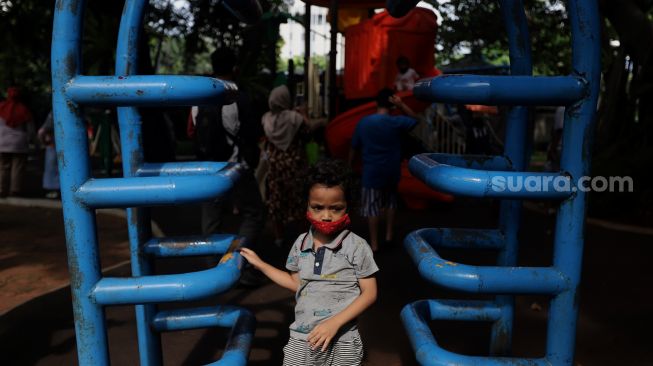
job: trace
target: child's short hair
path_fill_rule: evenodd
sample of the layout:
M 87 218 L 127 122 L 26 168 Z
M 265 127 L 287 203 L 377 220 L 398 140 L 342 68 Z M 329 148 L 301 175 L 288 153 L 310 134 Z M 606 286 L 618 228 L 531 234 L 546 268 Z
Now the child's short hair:
M 347 203 L 348 209 L 350 209 L 353 202 L 353 181 L 351 171 L 348 166 L 339 160 L 329 159 L 324 159 L 317 162 L 308 169 L 305 184 L 304 195 L 307 201 L 311 189 L 315 184 L 323 185 L 329 188 L 339 186 L 343 189 Z

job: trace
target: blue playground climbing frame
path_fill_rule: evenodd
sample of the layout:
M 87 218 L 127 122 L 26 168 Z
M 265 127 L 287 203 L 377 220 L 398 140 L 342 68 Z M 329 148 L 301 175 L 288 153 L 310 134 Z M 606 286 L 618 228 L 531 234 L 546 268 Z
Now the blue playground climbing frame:
M 240 237 L 225 234 L 202 237 L 160 238 L 152 236 L 148 208 L 157 205 L 173 205 L 210 200 L 226 194 L 239 178 L 238 166 L 219 162 L 166 163 L 154 164 L 144 163 L 141 136 L 141 119 L 137 107 L 164 106 L 218 105 L 232 103 L 238 91 L 234 84 L 213 78 L 175 75 L 139 75 L 136 68 L 138 57 L 137 49 L 147 0 L 125 0 L 118 38 L 115 75 L 93 76 L 81 74 L 81 42 L 85 0 L 57 0 L 56 4 L 52 46 L 52 79 L 55 132 L 61 187 L 79 364 L 83 366 L 110 365 L 104 306 L 135 304 L 140 360 L 141 365 L 162 365 L 160 332 L 211 327 L 231 328 L 231 332 L 222 358 L 211 365 L 246 365 L 256 321 L 247 309 L 223 305 L 202 308 L 161 311 L 157 310 L 157 303 L 196 300 L 221 293 L 232 287 L 239 278 L 243 260 L 236 249 L 245 244 Z M 82 112 L 85 106 L 117 107 L 122 148 L 123 178 L 95 178 L 91 176 L 87 137 Z M 132 277 L 120 278 L 104 277 L 101 270 L 96 226 L 95 209 L 109 207 L 127 208 L 128 228 L 130 244 Z M 188 256 L 195 255 L 222 256 L 215 268 L 195 272 L 170 275 L 155 275 L 152 268 L 153 258 Z M 256 0 L 226 0 L 221 3 L 242 21 L 251 22 L 260 17 L 261 10 Z
M 404 244 L 423 278 L 438 286 L 469 293 L 496 295 L 493 301 L 469 300 L 423 300 L 407 305 L 402 311 L 401 316 L 419 364 L 427 365 L 573 365 L 578 304 L 578 289 L 581 273 L 586 194 L 575 186 L 578 179 L 589 174 L 590 156 L 600 77 L 600 27 L 597 3 L 593 0 L 568 0 L 567 6 L 572 38 L 573 68 L 568 76 L 532 77 L 530 44 L 526 18 L 522 0 L 501 0 L 500 5 L 509 40 L 510 60 L 510 76 L 450 75 L 419 81 L 413 92 L 420 99 L 436 102 L 461 103 L 512 106 L 508 114 L 504 156 L 479 156 L 424 154 L 413 157 L 409 164 L 410 171 L 432 188 L 456 195 L 482 198 L 487 197 L 502 199 L 497 229 L 424 228 L 407 235 Z M 550 199 L 559 204 L 555 230 L 553 264 L 548 267 L 517 267 L 518 242 L 517 237 L 520 224 L 521 200 L 525 199 Z M 560 171 L 551 173 L 526 172 L 528 105 L 565 106 L 565 118 Z M 514 295 L 538 294 L 551 296 L 545 356 L 539 358 L 510 358 L 514 311 Z M 446 350 L 439 346 L 427 323 L 432 320 L 447 320 L 492 322 L 489 357 L 460 355 Z M 455 263 L 442 258 L 435 251 L 440 248 L 496 250 L 498 254 L 497 266 L 478 266 Z M 416 5 L 416 0 L 388 0 L 387 7 L 394 16 L 403 15 Z M 510 179 L 521 179 L 524 183 L 529 176 L 545 184 L 535 189 L 526 183 L 519 189 L 506 189 L 505 182 Z

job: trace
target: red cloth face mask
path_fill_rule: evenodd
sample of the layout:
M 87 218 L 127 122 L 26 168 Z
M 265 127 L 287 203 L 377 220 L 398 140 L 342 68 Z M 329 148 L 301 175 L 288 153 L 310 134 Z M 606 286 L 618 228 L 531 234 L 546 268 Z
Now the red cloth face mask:
M 307 211 L 306 217 L 316 231 L 328 236 L 331 236 L 343 230 L 348 227 L 352 223 L 347 213 L 343 217 L 336 221 L 327 222 L 323 221 L 315 220 Z

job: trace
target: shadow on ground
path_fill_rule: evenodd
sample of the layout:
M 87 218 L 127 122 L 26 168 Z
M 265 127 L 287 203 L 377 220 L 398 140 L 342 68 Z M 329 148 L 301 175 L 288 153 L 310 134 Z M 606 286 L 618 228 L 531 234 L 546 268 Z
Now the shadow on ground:
M 607 230 L 590 226 L 587 231 L 577 337 L 576 365 L 650 365 L 653 358 L 652 314 L 647 292 L 653 277 L 648 265 L 653 253 L 650 237 Z M 419 277 L 414 266 L 400 245 L 382 251 L 377 258 L 381 271 L 378 276 L 380 295 L 378 303 L 360 319 L 361 334 L 368 351 L 366 365 L 415 365 L 414 356 L 399 317 L 400 308 L 414 300 L 429 298 L 458 298 L 471 297 L 434 288 Z M 2 365 L 77 365 L 69 295 L 66 289 L 32 301 L 1 321 Z M 239 287 L 219 296 L 192 304 L 164 304 L 161 308 L 203 306 L 219 303 L 239 304 L 255 312 L 258 323 L 249 365 L 280 365 L 282 357 L 282 348 L 288 337 L 287 328 L 293 317 L 293 295 L 269 283 L 256 288 Z M 491 227 L 495 225 L 497 210 L 492 202 L 459 200 L 452 206 L 441 206 L 418 212 L 400 209 L 398 217 L 398 233 L 402 236 L 415 229 L 423 227 Z M 218 359 L 226 342 L 227 331 L 220 329 L 210 329 L 167 333 L 162 336 L 165 365 L 199 365 Z M 541 357 L 545 350 L 548 297 L 522 296 L 517 298 L 513 347 L 516 356 Z M 525 210 L 521 235 L 520 265 L 551 265 L 554 218 Z M 107 312 L 112 365 L 138 365 L 138 355 L 133 307 L 110 307 Z M 488 324 L 449 322 L 434 322 L 431 327 L 441 345 L 453 351 L 474 355 L 486 355 L 490 329 Z M 194 206 L 153 209 L 153 218 L 168 236 L 199 233 L 199 209 Z M 158 261 L 157 268 L 160 273 L 175 273 L 206 268 L 207 260 L 203 258 Z M 495 260 L 492 252 L 469 252 L 441 251 L 444 258 L 469 264 L 490 264 Z M 283 265 L 286 253 L 273 247 L 269 228 L 260 249 L 262 256 L 279 267 Z M 366 224 L 354 217 L 354 231 L 367 236 Z M 235 232 L 237 217 L 228 217 L 225 223 L 226 232 Z M 288 242 L 304 227 L 303 223 L 291 229 Z M 128 268 L 120 268 L 112 275 L 128 275 Z

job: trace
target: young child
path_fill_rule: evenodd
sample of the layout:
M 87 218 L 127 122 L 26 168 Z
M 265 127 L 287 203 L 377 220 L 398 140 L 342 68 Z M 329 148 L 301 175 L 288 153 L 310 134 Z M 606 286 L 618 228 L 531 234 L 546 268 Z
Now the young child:
M 378 270 L 371 249 L 365 240 L 347 229 L 350 222 L 348 214 L 348 204 L 351 200 L 351 182 L 345 165 L 335 161 L 321 161 L 309 169 L 305 191 L 308 197 L 307 218 L 311 225 L 310 231 L 298 237 L 290 251 L 286 266 L 290 273 L 280 270 L 263 261 L 251 249 L 241 248 L 241 254 L 255 267 L 277 284 L 296 293 L 295 321 L 290 325 L 290 339 L 284 350 L 283 366 L 310 365 L 361 365 L 363 357 L 363 346 L 357 328 L 356 318 L 375 302 L 377 295 L 377 287 L 374 275 Z
M 410 67 L 410 62 L 408 58 L 404 56 L 400 56 L 396 61 L 396 65 L 398 69 L 395 81 L 395 89 L 398 91 L 412 91 L 414 87 L 416 81 L 420 79 L 419 74 L 415 70 Z

